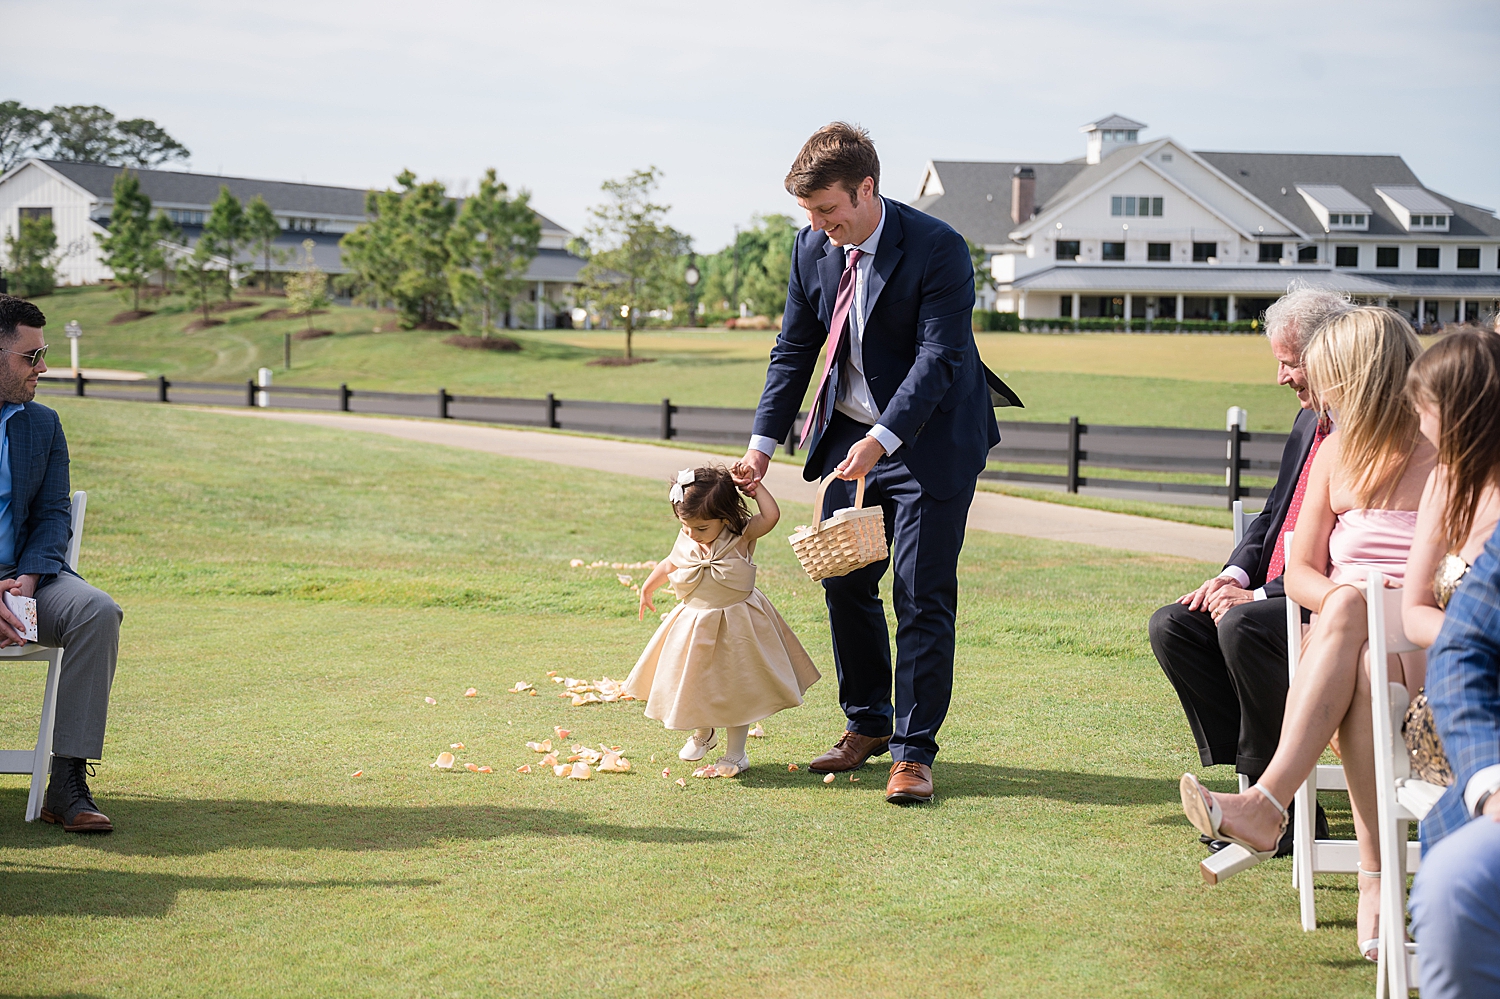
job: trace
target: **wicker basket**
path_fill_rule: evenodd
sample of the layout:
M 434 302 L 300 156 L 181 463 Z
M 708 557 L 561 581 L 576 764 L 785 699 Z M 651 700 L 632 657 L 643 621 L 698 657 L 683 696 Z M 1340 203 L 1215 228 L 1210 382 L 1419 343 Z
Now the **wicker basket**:
M 865 477 L 858 478 L 853 508 L 838 509 L 828 520 L 821 519 L 826 491 L 838 473 L 832 473 L 819 484 L 814 509 L 817 519 L 812 527 L 800 529 L 788 539 L 801 565 L 813 581 L 842 576 L 888 557 L 883 509 L 879 506 L 864 508 Z

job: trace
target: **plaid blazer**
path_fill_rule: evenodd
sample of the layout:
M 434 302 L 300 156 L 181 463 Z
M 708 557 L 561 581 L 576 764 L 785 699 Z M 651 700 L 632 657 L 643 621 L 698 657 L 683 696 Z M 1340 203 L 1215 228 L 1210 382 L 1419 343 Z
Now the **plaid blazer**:
M 66 554 L 71 535 L 69 459 L 66 440 L 57 412 L 31 401 L 11 417 L 6 426 L 12 484 L 11 509 L 15 541 L 16 573 L 48 577 L 71 571 L 66 565 Z
M 1484 767 L 1500 764 L 1500 530 L 1495 532 L 1446 607 L 1445 622 L 1429 652 L 1425 688 L 1444 749 L 1456 779 L 1420 825 L 1424 852 L 1443 837 L 1468 822 L 1463 793 L 1470 778 Z

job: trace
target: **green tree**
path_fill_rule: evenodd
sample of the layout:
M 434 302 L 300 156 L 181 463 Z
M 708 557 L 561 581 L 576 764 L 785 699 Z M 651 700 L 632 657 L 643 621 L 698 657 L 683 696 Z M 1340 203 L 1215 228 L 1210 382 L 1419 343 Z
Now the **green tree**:
M 204 225 L 200 243 L 206 241 L 211 242 L 214 251 L 225 258 L 228 266 L 222 271 L 221 290 L 226 302 L 231 298 L 235 284 L 235 270 L 239 254 L 249 241 L 249 234 L 246 216 L 242 203 L 235 197 L 226 185 L 221 185 L 219 194 Z
M 304 257 L 297 271 L 287 276 L 286 281 L 287 306 L 289 311 L 307 316 L 308 329 L 312 328 L 312 310 L 328 307 L 329 302 L 328 289 L 328 277 L 316 264 L 313 254 L 315 244 L 313 240 L 307 239 L 302 242 Z
M 722 303 L 735 312 L 742 301 L 754 313 L 773 317 L 783 312 L 794 244 L 798 228 L 790 217 L 779 214 L 753 215 L 751 228 L 738 232 L 733 243 L 711 256 L 704 258 L 702 296 L 706 302 Z
M 118 123 L 117 132 L 120 143 L 118 158 L 122 164 L 139 168 L 151 169 L 173 160 L 188 160 L 190 151 L 150 119 L 130 119 Z
M 63 160 L 151 168 L 171 160 L 187 160 L 190 152 L 153 121 L 146 119 L 117 120 L 112 112 L 98 105 L 54 106 L 46 115 L 48 135 L 44 150 L 55 158 Z
M 588 260 L 578 276 L 586 294 L 623 320 L 625 328 L 625 358 L 633 357 L 633 334 L 639 316 L 656 309 L 669 308 L 681 301 L 679 256 L 687 250 L 687 238 L 663 222 L 670 207 L 650 202 L 650 196 L 659 184 L 660 172 L 653 166 L 618 180 L 607 180 L 601 186 L 608 200 L 590 209 L 594 220 L 585 228 L 584 239 L 574 241 L 573 248 Z
M 56 286 L 57 241 L 52 219 L 48 217 L 30 217 L 23 215 L 18 218 L 18 229 L 13 233 L 8 231 L 5 240 L 8 276 L 12 294 L 25 298 L 37 297 L 50 294 Z
M 13 100 L 0 101 L 0 174 L 6 173 L 24 159 L 42 150 L 48 138 L 46 113 L 40 110 L 29 108 Z
M 261 195 L 256 194 L 245 208 L 245 228 L 248 245 L 252 258 L 259 257 L 263 260 L 262 279 L 263 290 L 269 290 L 271 266 L 273 259 L 279 262 L 286 259 L 286 253 L 275 248 L 275 242 L 281 234 L 281 225 Z
M 420 183 L 409 169 L 396 177 L 399 189 L 368 193 L 366 200 L 367 221 L 341 239 L 342 256 L 351 273 L 345 285 L 367 303 L 394 302 L 406 327 L 430 328 L 452 312 L 448 270 L 450 259 L 447 238 L 456 216 L 454 204 L 439 181 Z
M 99 237 L 104 262 L 112 271 L 116 280 L 122 287 L 122 296 L 136 311 L 140 310 L 141 290 L 148 282 L 152 273 L 162 269 L 164 254 L 160 246 L 161 226 L 152 216 L 152 201 L 141 190 L 138 176 L 131 171 L 122 171 L 114 181 L 112 195 L 113 202 L 107 235 Z
M 205 233 L 191 250 L 181 254 L 176 265 L 175 274 L 178 285 L 187 299 L 190 308 L 201 311 L 204 324 L 212 323 L 211 308 L 214 301 L 219 298 L 224 283 L 222 258 L 216 253 L 212 241 Z
M 497 315 L 502 314 L 525 287 L 522 277 L 535 255 L 540 236 L 540 225 L 529 204 L 529 192 L 522 191 L 512 198 L 505 183 L 498 182 L 493 167 L 486 172 L 475 195 L 466 198 L 446 239 L 450 256 L 448 275 L 451 296 L 466 316 L 476 317 L 482 335 L 487 337 Z

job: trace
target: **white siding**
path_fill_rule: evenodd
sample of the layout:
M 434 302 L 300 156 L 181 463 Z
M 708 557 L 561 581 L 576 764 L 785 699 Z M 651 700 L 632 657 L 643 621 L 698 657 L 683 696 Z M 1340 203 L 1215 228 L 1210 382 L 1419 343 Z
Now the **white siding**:
M 113 276 L 101 261 L 96 235 L 105 232 L 89 218 L 93 199 L 45 167 L 35 163 L 28 163 L 15 171 L 0 187 L 0 236 L 13 234 L 17 230 L 20 208 L 51 207 L 60 258 L 58 269 L 59 283 L 66 285 L 98 283 Z M 4 256 L 4 244 L 0 242 L 0 257 Z

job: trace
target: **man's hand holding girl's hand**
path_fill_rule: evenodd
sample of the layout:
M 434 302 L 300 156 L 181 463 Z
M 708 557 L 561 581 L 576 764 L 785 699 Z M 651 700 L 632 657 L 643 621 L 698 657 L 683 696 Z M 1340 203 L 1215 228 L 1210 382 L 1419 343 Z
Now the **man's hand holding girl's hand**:
M 754 493 L 747 487 L 753 488 L 764 476 L 769 466 L 770 457 L 758 449 L 750 448 L 742 459 L 734 464 L 730 470 L 731 478 L 740 489 L 753 497 Z

